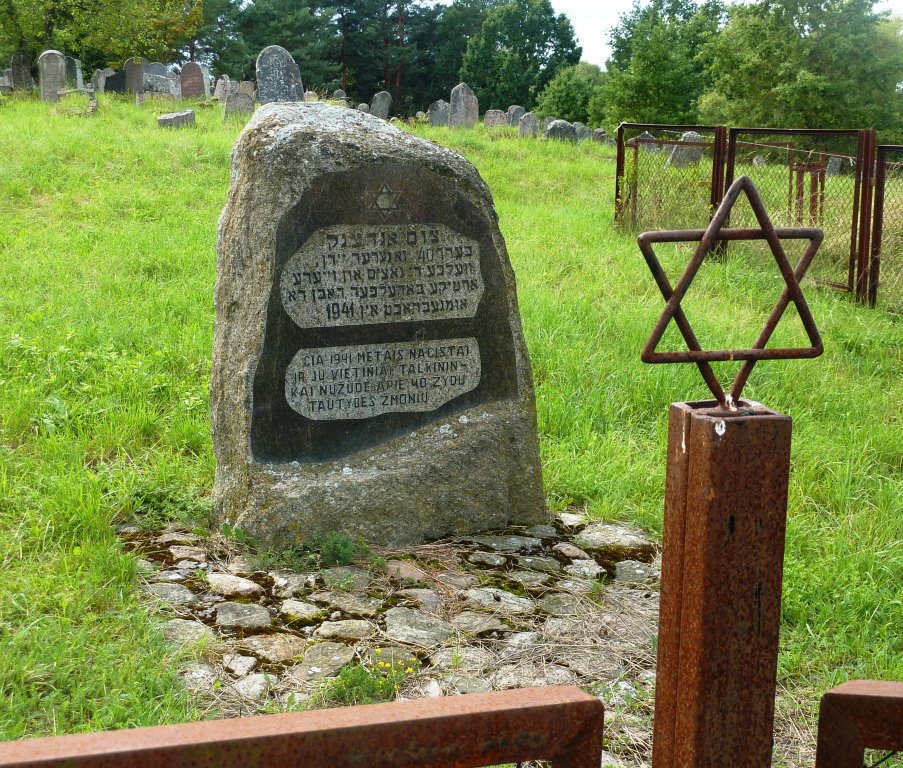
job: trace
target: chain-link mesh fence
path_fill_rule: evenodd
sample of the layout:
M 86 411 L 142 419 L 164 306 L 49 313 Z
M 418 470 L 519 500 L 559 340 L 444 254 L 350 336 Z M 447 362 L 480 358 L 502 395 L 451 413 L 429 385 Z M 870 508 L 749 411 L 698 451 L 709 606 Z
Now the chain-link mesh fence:
M 859 210 L 859 136 L 857 131 L 818 132 L 814 131 L 777 131 L 773 133 L 732 129 L 728 153 L 726 187 L 739 176 L 748 175 L 756 185 L 774 225 L 786 227 L 800 226 L 822 228 L 825 234 L 824 241 L 809 270 L 808 277 L 821 284 L 849 291 L 853 291 L 858 238 Z M 744 201 L 738 201 L 731 215 L 730 225 L 734 227 L 757 226 L 752 210 Z M 757 246 L 755 252 L 771 258 L 768 249 Z
M 618 184 L 616 210 L 616 220 L 622 228 L 635 232 L 660 229 L 705 228 L 720 196 L 720 180 L 722 176 L 721 142 L 717 140 L 717 128 L 702 126 L 661 126 L 626 124 L 619 127 L 618 166 Z
M 878 146 L 876 167 L 871 259 L 869 274 L 869 302 L 874 306 L 882 307 L 897 312 L 903 312 L 903 146 Z

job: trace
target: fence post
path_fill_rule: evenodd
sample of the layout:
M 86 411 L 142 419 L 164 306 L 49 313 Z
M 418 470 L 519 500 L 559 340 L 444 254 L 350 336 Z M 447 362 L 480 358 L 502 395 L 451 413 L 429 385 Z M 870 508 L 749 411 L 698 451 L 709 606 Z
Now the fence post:
M 623 124 L 619 124 L 617 131 L 616 170 L 615 207 L 615 220 L 619 221 L 622 215 L 623 198 L 622 181 L 625 171 L 624 129 Z
M 874 170 L 876 159 L 876 131 L 873 129 L 859 130 L 859 139 L 863 161 L 859 171 L 861 176 L 860 189 L 860 201 L 856 269 L 855 289 L 857 300 L 864 302 L 868 302 L 868 287 L 871 227 L 872 219 L 872 201 Z

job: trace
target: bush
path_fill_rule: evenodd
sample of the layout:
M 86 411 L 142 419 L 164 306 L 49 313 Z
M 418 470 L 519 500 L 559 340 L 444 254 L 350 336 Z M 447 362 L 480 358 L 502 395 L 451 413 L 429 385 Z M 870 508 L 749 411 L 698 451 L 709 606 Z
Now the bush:
M 601 87 L 604 80 L 604 74 L 598 66 L 582 62 L 574 66 L 562 68 L 539 95 L 537 106 L 534 111 L 541 116 L 551 116 L 571 122 L 578 121 L 585 123 L 590 121 L 588 106 L 591 98 L 596 90 Z

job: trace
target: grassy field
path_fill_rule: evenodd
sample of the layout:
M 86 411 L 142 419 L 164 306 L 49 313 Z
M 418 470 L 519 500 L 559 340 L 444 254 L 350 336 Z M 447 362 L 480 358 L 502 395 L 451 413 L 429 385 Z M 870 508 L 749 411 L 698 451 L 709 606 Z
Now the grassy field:
M 79 104 L 52 106 L 8 99 L 0 107 L 0 458 L 0 736 L 7 738 L 179 721 L 197 716 L 181 688 L 169 653 L 136 598 L 135 565 L 113 533 L 118 522 L 180 519 L 204 526 L 213 474 L 207 397 L 212 337 L 217 218 L 226 198 L 231 147 L 240 125 L 222 125 L 222 110 L 199 108 L 197 130 L 161 131 L 154 122 L 160 108 L 101 98 L 99 115 L 82 118 Z M 698 373 L 684 366 L 643 367 L 638 353 L 663 304 L 633 240 L 612 228 L 613 151 L 587 143 L 576 147 L 418 126 L 415 132 L 458 150 L 475 163 L 493 192 L 518 280 L 522 314 L 536 381 L 545 479 L 552 508 L 584 503 L 593 517 L 631 520 L 661 533 L 668 403 L 707 397 Z M 759 364 L 745 394 L 795 417 L 780 668 L 783 707 L 811 723 L 819 692 L 851 677 L 903 678 L 903 430 L 901 424 L 903 329 L 899 316 L 863 309 L 839 294 L 808 287 L 809 299 L 827 350 L 817 361 Z M 749 345 L 782 286 L 776 269 L 735 249 L 725 261 L 708 263 L 685 301 L 703 345 Z M 803 343 L 799 320 L 791 316 L 774 343 Z M 688 256 L 675 247 L 660 254 L 672 276 Z M 679 349 L 679 338 L 669 330 L 665 343 Z

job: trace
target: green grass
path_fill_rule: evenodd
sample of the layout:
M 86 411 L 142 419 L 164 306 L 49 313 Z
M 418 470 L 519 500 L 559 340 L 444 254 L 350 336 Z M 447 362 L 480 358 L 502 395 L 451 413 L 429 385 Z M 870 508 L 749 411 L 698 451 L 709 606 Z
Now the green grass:
M 77 117 L 75 108 L 9 100 L 0 107 L 0 371 L 3 395 L 0 404 L 0 736 L 5 738 L 177 721 L 196 717 L 179 685 L 170 656 L 136 599 L 135 565 L 114 536 L 116 522 L 139 519 L 151 524 L 175 518 L 204 526 L 213 474 L 207 395 L 212 340 L 216 223 L 227 193 L 230 150 L 239 125 L 222 125 L 221 109 L 198 109 L 198 129 L 166 132 L 155 126 L 156 105 L 139 108 L 103 97 L 97 117 Z M 613 151 L 593 145 L 566 146 L 488 134 L 418 127 L 415 132 L 459 150 L 475 163 L 494 195 L 518 282 L 521 309 L 535 376 L 546 486 L 550 505 L 586 504 L 592 516 L 630 520 L 661 532 L 667 411 L 670 401 L 707 397 L 697 372 L 682 366 L 642 366 L 638 353 L 663 304 L 632 238 L 612 228 Z M 827 349 L 820 360 L 759 364 L 745 394 L 795 417 L 779 680 L 811 717 L 821 691 L 849 677 L 903 678 L 903 479 L 903 433 L 900 416 L 903 334 L 899 317 L 861 308 L 839 294 L 808 288 L 808 296 Z M 781 287 L 775 268 L 736 249 L 724 261 L 708 263 L 685 301 L 704 344 L 749 344 Z M 687 258 L 686 249 L 661 249 L 671 277 Z M 803 342 L 802 331 L 791 323 L 775 342 Z M 664 342 L 678 348 L 679 340 L 669 332 Z

